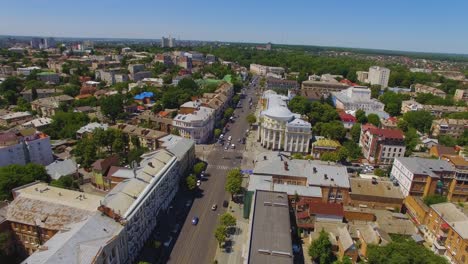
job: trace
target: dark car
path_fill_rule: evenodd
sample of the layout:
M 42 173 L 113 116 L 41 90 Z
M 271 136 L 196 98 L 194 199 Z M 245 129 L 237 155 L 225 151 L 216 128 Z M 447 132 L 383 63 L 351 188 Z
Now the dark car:
M 228 201 L 224 200 L 223 203 L 223 207 L 227 208 L 228 206 Z
M 193 217 L 191 222 L 193 226 L 194 225 L 197 225 L 199 221 L 199 218 L 197 217 Z

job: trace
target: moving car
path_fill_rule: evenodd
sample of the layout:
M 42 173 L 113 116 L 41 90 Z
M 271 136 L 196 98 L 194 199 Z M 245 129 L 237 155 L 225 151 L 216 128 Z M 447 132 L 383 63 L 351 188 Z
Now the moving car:
M 197 225 L 199 221 L 199 218 L 195 216 L 196 217 L 193 217 L 191 222 L 193 226 L 194 225 Z
M 211 208 L 211 210 L 215 211 L 217 209 L 217 205 L 215 204 L 213 204 Z
M 228 139 L 228 141 L 231 141 L 232 140 L 232 136 L 229 136 Z
M 235 149 L 235 144 L 231 144 L 231 148 L 234 149 Z

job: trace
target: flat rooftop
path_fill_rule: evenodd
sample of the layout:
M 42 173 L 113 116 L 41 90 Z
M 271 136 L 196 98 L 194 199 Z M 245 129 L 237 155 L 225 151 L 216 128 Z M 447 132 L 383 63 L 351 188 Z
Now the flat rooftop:
M 248 263 L 257 264 L 292 264 L 293 262 L 291 231 L 288 200 L 287 193 L 266 191 L 256 191 L 251 222 Z
M 383 197 L 388 198 L 399 199 L 403 200 L 405 198 L 398 187 L 393 185 L 393 183 L 389 181 L 383 181 L 377 180 L 377 184 L 373 184 L 371 179 L 354 178 L 350 178 L 351 194 L 352 195 L 366 196 Z

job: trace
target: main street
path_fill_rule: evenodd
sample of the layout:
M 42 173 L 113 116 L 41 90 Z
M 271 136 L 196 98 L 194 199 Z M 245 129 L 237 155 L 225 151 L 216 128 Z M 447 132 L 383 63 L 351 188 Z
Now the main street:
M 252 98 L 252 102 L 256 103 L 255 89 L 253 87 L 245 88 L 246 96 L 240 101 L 243 107 L 235 109 L 234 114 L 236 117 L 235 122 L 229 124 L 230 130 L 225 133 L 225 139 L 232 135 L 232 143 L 236 145 L 235 149 L 224 150 L 224 146 L 217 143 L 210 147 L 211 151 L 205 151 L 206 155 L 200 157 L 209 163 L 206 171 L 208 175 L 207 180 L 202 182 L 199 194 L 195 199 L 175 244 L 168 260 L 168 263 L 177 264 L 195 263 L 199 264 L 212 263 L 217 249 L 217 242 L 214 236 L 214 231 L 218 223 L 218 217 L 228 209 L 222 206 L 224 201 L 229 201 L 230 196 L 225 190 L 226 175 L 229 169 L 239 167 L 242 161 L 242 155 L 245 150 L 245 146 L 237 141 L 244 136 L 249 126 L 246 120 L 246 116 L 255 109 L 255 105 L 249 110 L 249 98 Z M 191 221 L 194 216 L 199 217 L 199 221 L 198 225 L 192 225 Z M 218 208 L 215 212 L 210 209 L 213 204 L 217 204 Z

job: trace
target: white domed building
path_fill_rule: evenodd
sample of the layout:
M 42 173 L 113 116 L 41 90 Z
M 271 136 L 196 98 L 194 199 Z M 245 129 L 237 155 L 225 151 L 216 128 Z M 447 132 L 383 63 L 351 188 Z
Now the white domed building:
M 300 114 L 293 113 L 288 109 L 287 104 L 289 98 L 286 96 L 280 95 L 273 91 L 269 90 L 264 92 L 261 101 L 262 110 L 259 114 L 258 120 L 260 122 L 257 136 L 257 140 L 260 141 L 262 146 L 268 149 L 277 150 L 281 150 L 296 153 L 308 153 L 310 140 L 312 135 L 311 124 L 301 118 Z

